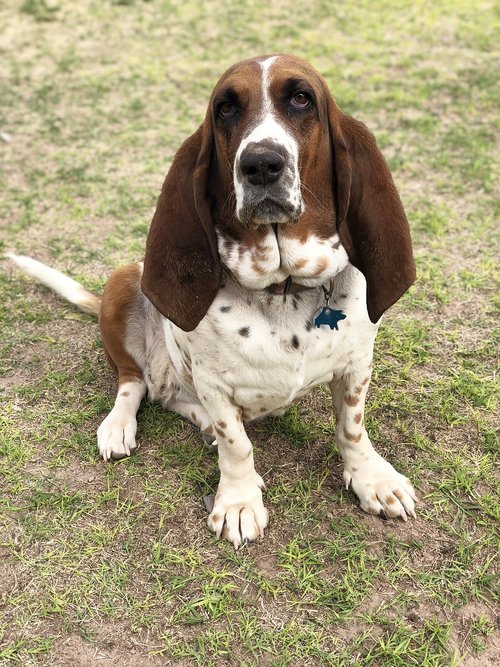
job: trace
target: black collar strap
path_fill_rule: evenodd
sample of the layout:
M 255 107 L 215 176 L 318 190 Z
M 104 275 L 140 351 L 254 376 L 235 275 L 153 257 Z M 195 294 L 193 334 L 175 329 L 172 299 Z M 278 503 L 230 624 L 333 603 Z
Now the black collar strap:
M 315 289 L 315 287 L 311 287 L 299 284 L 293 282 L 290 275 L 285 281 L 279 283 L 275 283 L 270 285 L 265 288 L 269 294 L 274 295 L 284 296 L 289 294 L 293 295 L 306 290 Z

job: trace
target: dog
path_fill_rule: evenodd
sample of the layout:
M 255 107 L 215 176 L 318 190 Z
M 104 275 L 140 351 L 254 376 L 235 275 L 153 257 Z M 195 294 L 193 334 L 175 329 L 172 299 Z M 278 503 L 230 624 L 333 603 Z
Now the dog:
M 371 375 L 373 347 L 382 314 L 414 283 L 415 271 L 409 226 L 389 169 L 368 128 L 339 109 L 321 75 L 310 64 L 294 56 L 274 55 L 243 60 L 225 72 L 215 87 L 202 126 L 181 145 L 163 184 L 149 232 L 144 260 L 113 272 L 100 299 L 68 277 L 30 258 L 10 255 L 24 269 L 84 311 L 98 315 L 106 356 L 118 376 L 118 391 L 114 407 L 98 429 L 98 447 L 104 461 L 129 456 L 136 447 L 136 414 L 144 395 L 188 419 L 217 444 L 220 479 L 207 522 L 211 531 L 228 539 L 236 548 L 263 535 L 269 519 L 261 497 L 265 484 L 255 469 L 252 444 L 245 431 L 245 423 L 260 417 L 282 414 L 290 404 L 325 382 L 331 389 L 336 417 L 336 440 L 344 465 L 343 480 L 359 498 L 362 510 L 383 517 L 415 517 L 416 496 L 412 484 L 375 450 L 364 426 L 364 406 Z

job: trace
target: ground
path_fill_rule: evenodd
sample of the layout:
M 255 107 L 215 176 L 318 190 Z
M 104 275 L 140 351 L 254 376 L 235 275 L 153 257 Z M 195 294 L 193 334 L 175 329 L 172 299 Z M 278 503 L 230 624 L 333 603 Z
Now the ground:
M 326 2 L 322 0 L 196 2 L 192 0 L 110 1 L 4 0 L 0 9 L 0 220 L 2 249 L 32 255 L 64 271 L 99 293 L 112 268 L 140 258 L 160 185 L 177 147 L 201 122 L 212 86 L 227 66 L 244 57 L 271 52 L 297 53 L 323 72 L 340 106 L 372 128 L 391 166 L 411 224 L 419 276 L 416 285 L 389 312 L 380 330 L 366 422 L 378 450 L 414 481 L 420 497 L 417 521 L 385 521 L 363 514 L 351 492 L 343 491 L 329 396 L 322 388 L 278 419 L 270 419 L 250 427 L 258 468 L 265 480 L 271 521 L 265 540 L 238 551 L 209 534 L 202 499 L 217 484 L 216 454 L 183 419 L 146 403 L 139 414 L 139 450 L 129 459 L 107 466 L 97 456 L 95 431 L 113 403 L 115 380 L 104 358 L 96 323 L 23 276 L 6 261 L 0 263 L 1 400 L 0 431 L 0 663 L 27 666 L 259 665 L 268 666 L 486 666 L 500 663 L 495 562 L 498 551 L 498 470 L 496 354 L 498 312 L 496 154 L 498 131 L 498 18 L 494 3 L 475 0 Z

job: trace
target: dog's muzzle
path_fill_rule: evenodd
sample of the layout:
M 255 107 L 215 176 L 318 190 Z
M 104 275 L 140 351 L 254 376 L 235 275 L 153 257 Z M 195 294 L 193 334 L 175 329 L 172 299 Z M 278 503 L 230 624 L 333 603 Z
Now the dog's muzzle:
M 251 143 L 245 147 L 240 156 L 235 171 L 235 176 L 239 198 L 237 210 L 237 215 L 240 221 L 246 224 L 282 224 L 298 218 L 302 211 L 302 199 L 296 191 L 298 178 L 293 159 L 285 148 L 273 142 L 266 141 L 257 143 Z

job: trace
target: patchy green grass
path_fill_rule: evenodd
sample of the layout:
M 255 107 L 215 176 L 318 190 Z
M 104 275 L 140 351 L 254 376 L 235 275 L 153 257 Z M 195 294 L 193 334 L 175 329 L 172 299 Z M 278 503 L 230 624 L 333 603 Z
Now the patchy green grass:
M 419 276 L 417 284 L 388 314 L 379 336 L 367 417 L 368 429 L 380 450 L 416 483 L 421 499 L 417 521 L 384 523 L 361 512 L 353 495 L 342 488 L 328 393 L 321 389 L 281 417 L 250 426 L 258 467 L 267 483 L 271 525 L 264 541 L 237 552 L 210 536 L 201 499 L 217 482 L 216 454 L 184 420 L 149 403 L 139 413 L 140 450 L 131 458 L 105 467 L 96 455 L 95 430 L 113 403 L 114 379 L 105 362 L 96 324 L 3 263 L 0 278 L 0 663 L 8 665 L 260 665 L 391 666 L 498 665 L 500 653 L 497 628 L 498 480 L 498 243 L 498 162 L 495 143 L 498 133 L 498 17 L 493 3 L 474 0 L 349 2 L 233 0 L 228 3 L 158 0 L 5 1 L 0 8 L 0 208 L 1 248 L 31 254 L 73 275 L 91 289 L 100 292 L 111 269 L 141 256 L 158 190 L 176 148 L 200 123 L 210 91 L 223 69 L 242 57 L 278 51 L 302 55 L 324 73 L 341 107 L 369 125 L 387 156 L 411 221 Z

